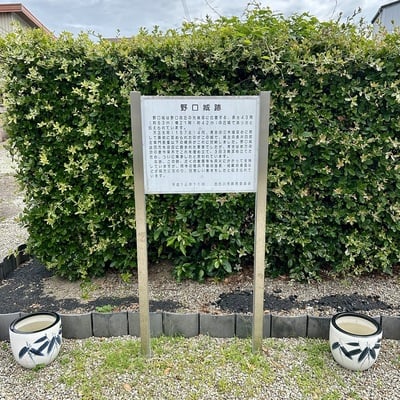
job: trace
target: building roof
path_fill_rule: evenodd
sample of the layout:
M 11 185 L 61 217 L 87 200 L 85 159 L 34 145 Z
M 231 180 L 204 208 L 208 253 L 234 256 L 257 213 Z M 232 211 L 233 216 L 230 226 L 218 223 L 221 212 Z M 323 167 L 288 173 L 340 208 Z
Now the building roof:
M 375 15 L 372 19 L 371 23 L 373 24 L 378 18 L 381 13 L 382 13 L 383 9 L 396 4 L 399 3 L 400 5 L 400 0 L 397 0 L 381 6 Z
M 7 4 L 0 4 L 0 13 L 14 13 L 18 15 L 22 19 L 30 26 L 33 28 L 37 28 L 42 29 L 49 34 L 53 35 L 46 26 L 41 23 L 27 8 L 20 3 L 11 3 Z

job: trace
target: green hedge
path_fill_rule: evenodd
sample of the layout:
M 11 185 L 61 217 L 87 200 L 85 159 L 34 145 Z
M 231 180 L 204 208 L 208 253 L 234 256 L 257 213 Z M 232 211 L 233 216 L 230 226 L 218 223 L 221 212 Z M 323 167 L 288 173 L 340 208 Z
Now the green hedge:
M 94 43 L 84 34 L 76 38 L 64 33 L 56 40 L 39 31 L 19 32 L 0 40 L 7 128 L 12 152 L 18 160 L 18 177 L 26 192 L 26 207 L 23 219 L 30 232 L 29 248 L 35 255 L 58 273 L 71 279 L 103 274 L 110 267 L 122 272 L 130 271 L 136 264 L 136 254 L 129 96 L 131 89 L 149 95 L 232 95 L 255 94 L 262 90 L 272 90 L 267 221 L 267 250 L 268 272 L 275 274 L 287 274 L 296 279 L 311 279 L 328 270 L 342 273 L 391 272 L 400 259 L 399 143 L 400 119 L 400 36 L 396 34 L 374 37 L 364 28 L 341 22 L 321 22 L 307 15 L 285 17 L 273 15 L 269 8 L 248 11 L 246 19 L 228 18 L 196 24 L 185 24 L 180 31 L 141 33 L 134 38 L 112 43 L 104 40 Z M 173 261 L 177 278 L 223 277 L 251 262 L 253 249 L 254 194 L 205 195 L 169 195 L 147 196 L 150 261 L 168 257 Z

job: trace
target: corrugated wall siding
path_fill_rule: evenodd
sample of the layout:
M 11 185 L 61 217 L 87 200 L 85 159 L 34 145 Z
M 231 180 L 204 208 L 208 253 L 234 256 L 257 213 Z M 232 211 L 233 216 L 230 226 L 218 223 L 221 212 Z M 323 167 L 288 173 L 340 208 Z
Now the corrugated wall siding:
M 12 30 L 11 27 L 11 20 L 12 22 L 11 14 L 0 14 L 0 35 L 4 35 Z
M 381 20 L 382 25 L 389 31 L 387 32 L 392 32 L 394 27 L 399 27 L 400 25 L 400 3 L 396 3 L 383 9 Z
M 4 35 L 15 30 L 15 27 L 19 25 L 23 27 L 29 27 L 29 25 L 17 15 L 14 13 L 0 13 L 0 35 Z
M 16 26 L 29 27 L 24 20 L 22 20 L 19 16 L 14 13 L 0 13 L 0 35 L 4 35 L 15 30 Z M 7 138 L 3 128 L 1 124 L 1 118 L 0 120 L 0 142 Z M 2 105 L 2 100 L 0 96 L 0 114 L 4 112 L 4 109 Z

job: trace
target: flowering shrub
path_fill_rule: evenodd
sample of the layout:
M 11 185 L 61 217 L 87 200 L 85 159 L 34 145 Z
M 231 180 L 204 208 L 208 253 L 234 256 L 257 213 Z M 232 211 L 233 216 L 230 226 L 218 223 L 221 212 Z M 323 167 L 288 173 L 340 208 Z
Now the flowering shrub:
M 103 274 L 110 267 L 125 273 L 136 264 L 135 225 L 129 99 L 129 92 L 135 89 L 146 95 L 246 95 L 268 90 L 272 91 L 267 218 L 267 268 L 270 273 L 287 274 L 296 279 L 316 278 L 323 269 L 355 274 L 376 271 L 390 273 L 400 258 L 400 173 L 399 169 L 400 91 L 400 35 L 373 36 L 364 28 L 341 22 L 321 22 L 307 15 L 285 17 L 273 15 L 270 9 L 249 10 L 245 19 L 228 18 L 196 24 L 185 24 L 180 31 L 140 33 L 134 38 L 111 42 L 104 40 L 94 43 L 85 34 L 75 38 L 65 33 L 56 40 L 39 31 L 18 32 L 0 40 L 4 101 L 7 107 L 6 122 L 12 152 L 18 161 L 18 178 L 25 190 L 26 207 L 22 220 L 29 227 L 29 250 L 56 272 L 71 279 Z M 253 249 L 254 194 L 147 196 L 150 261 L 168 257 L 174 262 L 177 279 L 191 278 L 201 280 L 208 276 L 223 277 L 251 261 Z

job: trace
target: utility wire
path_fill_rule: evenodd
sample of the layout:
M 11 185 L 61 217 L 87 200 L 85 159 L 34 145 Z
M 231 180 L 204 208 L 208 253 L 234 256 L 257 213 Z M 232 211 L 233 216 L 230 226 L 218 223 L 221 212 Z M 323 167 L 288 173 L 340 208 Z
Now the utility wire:
M 191 22 L 191 18 L 189 12 L 188 6 L 187 5 L 186 0 L 181 0 L 182 2 L 183 7 L 185 16 L 188 21 Z

